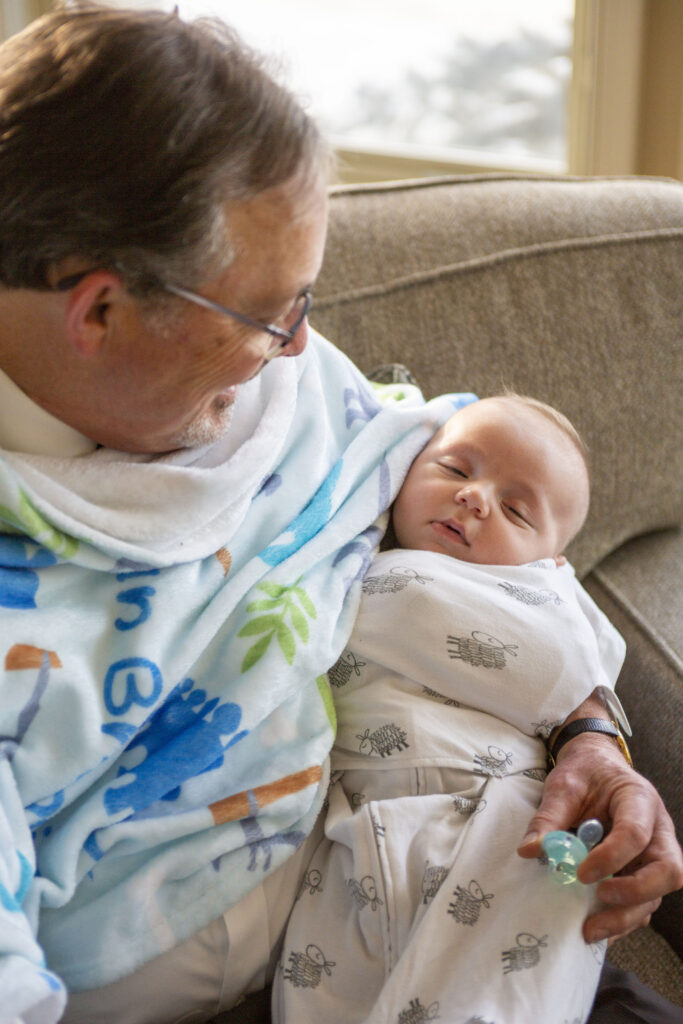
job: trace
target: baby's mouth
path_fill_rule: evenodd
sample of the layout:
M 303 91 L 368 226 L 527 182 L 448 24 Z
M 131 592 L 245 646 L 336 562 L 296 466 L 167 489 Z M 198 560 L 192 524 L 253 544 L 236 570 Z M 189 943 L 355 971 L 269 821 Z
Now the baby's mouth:
M 453 519 L 449 519 L 440 522 L 440 525 L 454 535 L 454 539 L 459 538 L 460 542 L 468 546 L 469 546 L 469 543 L 464 525 Z

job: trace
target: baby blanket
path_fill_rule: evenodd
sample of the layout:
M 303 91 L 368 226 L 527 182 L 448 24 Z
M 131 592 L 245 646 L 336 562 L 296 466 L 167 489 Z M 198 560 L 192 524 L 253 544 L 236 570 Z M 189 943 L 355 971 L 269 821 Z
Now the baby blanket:
M 66 986 L 86 990 L 114 980 L 185 939 L 234 903 L 301 844 L 319 811 L 326 787 L 326 760 L 334 737 L 334 714 L 324 673 L 341 653 L 353 623 L 362 578 L 381 535 L 381 519 L 414 456 L 457 404 L 473 396 L 446 397 L 424 405 L 416 389 L 405 388 L 405 400 L 381 405 L 371 386 L 340 352 L 313 333 L 302 357 L 274 361 L 258 378 L 241 387 L 227 438 L 206 449 L 158 458 L 100 450 L 69 459 L 4 452 L 0 460 L 0 690 L 0 1023 L 22 1015 L 33 1024 L 54 1024 L 63 1010 Z
M 545 768 L 547 736 L 598 687 L 625 730 L 631 732 L 613 688 L 626 651 L 624 640 L 578 582 L 569 563 L 557 567 L 553 558 L 518 566 L 477 565 L 432 552 L 391 549 L 376 556 L 363 583 L 359 613 L 347 648 L 330 673 L 339 725 L 332 763 L 334 770 L 367 767 L 383 770 L 409 766 L 442 765 L 482 774 L 500 774 Z
M 345 652 L 330 672 L 338 720 L 338 736 L 331 757 L 336 784 L 331 787 L 323 840 L 313 854 L 288 925 L 282 957 L 274 981 L 273 1020 L 333 1024 L 415 1021 L 582 1024 L 591 1009 L 606 944 L 586 945 L 580 928 L 595 898 L 591 886 L 559 887 L 540 864 L 514 854 L 540 799 L 547 760 L 543 738 L 598 686 L 610 693 L 624 656 L 624 642 L 576 581 L 572 568 L 549 559 L 522 566 L 478 566 L 434 552 L 392 549 L 377 556 L 366 574 L 358 617 Z

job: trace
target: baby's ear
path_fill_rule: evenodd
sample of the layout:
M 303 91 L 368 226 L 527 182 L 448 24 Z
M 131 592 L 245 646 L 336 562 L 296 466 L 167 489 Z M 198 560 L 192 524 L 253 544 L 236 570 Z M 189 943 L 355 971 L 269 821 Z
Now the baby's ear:
M 567 563 L 567 559 L 564 555 L 560 554 L 555 557 L 556 566 L 559 567 Z

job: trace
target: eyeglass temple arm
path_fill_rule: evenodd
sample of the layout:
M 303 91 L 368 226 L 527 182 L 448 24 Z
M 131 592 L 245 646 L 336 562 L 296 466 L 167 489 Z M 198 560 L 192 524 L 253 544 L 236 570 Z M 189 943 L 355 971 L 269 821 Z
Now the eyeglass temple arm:
M 228 315 L 239 322 L 259 330 L 266 328 L 271 333 L 286 340 L 290 340 L 290 333 L 275 325 L 271 324 L 265 324 L 237 311 L 230 310 L 218 303 L 205 297 L 173 284 L 164 284 L 164 289 L 169 292 L 210 310 L 224 315 Z

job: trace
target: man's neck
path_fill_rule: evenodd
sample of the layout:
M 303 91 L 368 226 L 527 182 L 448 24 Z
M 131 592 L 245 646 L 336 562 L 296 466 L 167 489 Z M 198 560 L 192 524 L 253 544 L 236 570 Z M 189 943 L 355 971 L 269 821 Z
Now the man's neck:
M 80 433 L 47 412 L 24 393 L 4 371 L 0 370 L 0 448 L 9 451 L 31 454 L 58 456 L 72 456 L 86 454 L 95 449 L 96 445 Z
M 70 348 L 65 340 L 63 326 L 64 313 L 58 304 L 65 299 L 50 292 L 0 288 L 0 448 L 16 452 L 57 456 L 79 455 L 93 450 L 96 445 L 63 420 L 55 399 L 62 397 L 64 410 L 84 391 L 83 382 L 77 378 L 78 366 L 72 362 Z

